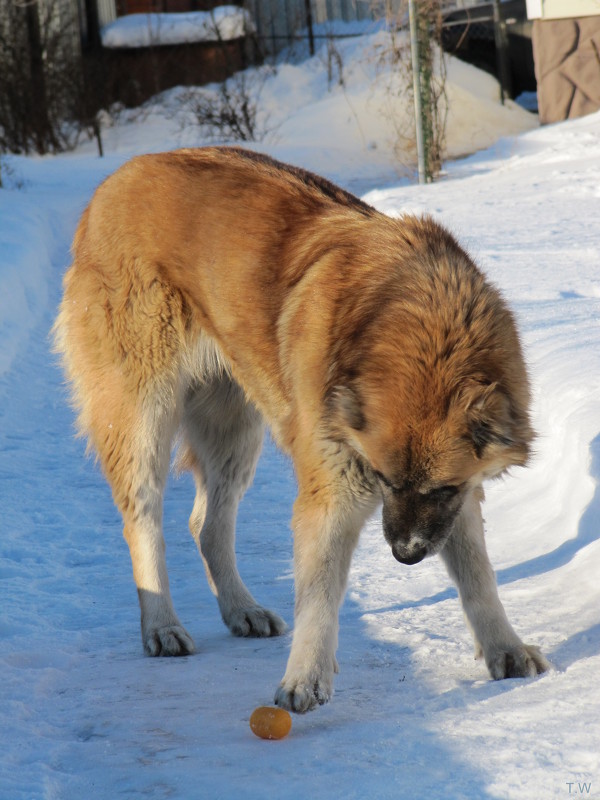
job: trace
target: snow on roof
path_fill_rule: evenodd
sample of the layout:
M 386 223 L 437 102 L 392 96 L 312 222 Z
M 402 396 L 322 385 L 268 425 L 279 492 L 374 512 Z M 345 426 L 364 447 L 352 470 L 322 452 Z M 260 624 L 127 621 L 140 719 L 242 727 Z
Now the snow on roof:
M 253 31 L 254 27 L 250 16 L 247 11 L 236 6 L 227 5 L 218 7 L 208 12 L 164 13 L 133 14 L 120 17 L 102 28 L 101 33 L 102 45 L 107 48 L 137 48 L 155 45 L 169 45 L 193 42 L 210 42 L 240 38 Z

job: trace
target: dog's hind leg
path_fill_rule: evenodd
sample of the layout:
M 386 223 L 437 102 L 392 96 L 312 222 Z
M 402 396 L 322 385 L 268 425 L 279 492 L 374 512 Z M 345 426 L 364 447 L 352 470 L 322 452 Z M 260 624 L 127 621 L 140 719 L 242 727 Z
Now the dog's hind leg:
M 171 444 L 176 426 L 176 404 L 174 388 L 147 384 L 142 395 L 121 377 L 118 370 L 98 372 L 96 391 L 87 395 L 86 405 L 87 431 L 99 456 L 106 477 L 112 489 L 114 500 L 123 517 L 125 539 L 129 547 L 141 613 L 141 627 L 144 650 L 150 656 L 172 656 L 190 654 L 194 649 L 193 641 L 178 620 L 171 599 L 165 556 L 165 545 L 162 532 L 163 494 L 169 467 Z
M 522 642 L 510 624 L 499 597 L 494 572 L 486 551 L 480 503 L 483 498 L 483 491 L 478 487 L 467 496 L 452 533 L 441 554 L 450 575 L 457 585 L 466 619 L 474 635 L 476 655 L 483 655 L 491 675 L 495 679 L 534 676 L 548 669 L 550 665 L 537 647 Z
M 144 649 L 149 655 L 178 655 L 193 652 L 193 643 L 174 612 L 168 582 L 162 526 L 162 498 L 169 466 L 171 444 L 177 423 L 179 372 L 179 354 L 184 338 L 186 315 L 181 295 L 157 276 L 152 264 L 123 259 L 105 268 L 86 260 L 88 247 L 65 276 L 65 293 L 55 331 L 57 349 L 62 352 L 79 414 L 79 428 L 97 454 L 124 522 L 124 535 L 129 547 L 141 610 L 141 624 Z M 83 223 L 77 236 L 84 242 L 87 233 Z
M 189 391 L 185 401 L 183 422 L 184 444 L 183 466 L 192 469 L 198 491 L 190 521 L 190 529 L 203 559 L 210 586 L 217 599 L 223 621 L 235 635 L 264 637 L 282 634 L 287 627 L 280 617 L 259 605 L 245 586 L 237 569 L 235 551 L 235 532 L 238 504 L 252 480 L 262 445 L 264 428 L 260 414 L 246 399 L 240 387 L 224 374 L 196 384 Z
M 157 400 L 138 422 L 137 445 L 134 449 L 135 457 L 130 463 L 130 485 L 125 506 L 122 510 L 124 519 L 124 536 L 129 546 L 141 610 L 142 639 L 145 651 L 150 655 L 172 656 L 191 654 L 194 650 L 193 641 L 181 624 L 174 610 L 171 598 L 165 556 L 165 545 L 162 531 L 163 495 L 170 462 L 170 447 L 175 428 L 174 408 L 162 406 Z

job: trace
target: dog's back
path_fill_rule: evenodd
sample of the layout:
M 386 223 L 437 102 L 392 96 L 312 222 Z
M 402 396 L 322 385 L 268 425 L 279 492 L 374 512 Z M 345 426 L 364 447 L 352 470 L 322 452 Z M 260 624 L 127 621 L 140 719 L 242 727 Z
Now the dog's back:
M 315 235 L 312 221 L 335 215 L 364 218 L 379 215 L 368 205 L 316 175 L 256 154 L 232 148 L 209 148 L 135 157 L 100 185 L 80 222 L 73 244 L 73 262 L 64 279 L 64 295 L 55 327 L 56 348 L 63 355 L 76 406 L 80 409 L 79 430 L 89 437 L 105 469 L 111 470 L 115 416 L 133 421 L 133 405 L 160 386 L 164 392 L 175 392 L 175 374 L 195 358 L 230 368 L 251 398 L 273 418 L 280 415 L 285 392 L 280 384 L 277 324 L 288 296 L 309 267 L 331 247 L 331 242 Z M 343 228 L 339 228 L 336 245 L 343 244 Z M 235 341 L 235 354 L 228 343 Z

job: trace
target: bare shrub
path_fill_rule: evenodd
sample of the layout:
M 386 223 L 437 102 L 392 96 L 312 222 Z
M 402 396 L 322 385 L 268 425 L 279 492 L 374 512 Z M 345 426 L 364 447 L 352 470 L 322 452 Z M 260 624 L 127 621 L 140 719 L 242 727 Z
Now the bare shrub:
M 326 63 L 328 82 L 328 88 L 331 89 L 334 81 L 334 74 L 337 73 L 337 85 L 343 88 L 345 84 L 344 73 L 344 66 L 342 56 L 337 46 L 333 36 L 327 36 L 327 45 L 324 59 L 321 55 L 321 60 Z
M 197 126 L 203 138 L 228 142 L 254 142 L 261 141 L 274 129 L 269 126 L 268 117 L 260 114 L 259 109 L 260 95 L 265 82 L 273 72 L 273 68 L 264 67 L 240 72 L 214 87 L 191 87 L 180 92 L 178 113 L 182 127 L 189 128 L 190 124 Z
M 0 189 L 4 188 L 21 189 L 25 186 L 25 182 L 13 165 L 7 158 L 0 154 Z

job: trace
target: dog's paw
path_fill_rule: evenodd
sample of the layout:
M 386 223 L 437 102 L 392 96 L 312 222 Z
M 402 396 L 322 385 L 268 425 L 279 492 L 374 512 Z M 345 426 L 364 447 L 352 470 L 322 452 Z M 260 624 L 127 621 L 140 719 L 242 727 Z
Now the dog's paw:
M 290 680 L 285 677 L 276 692 L 274 700 L 275 705 L 296 713 L 305 713 L 329 702 L 333 694 L 333 680 L 325 678 L 305 681 L 297 680 Z
M 287 625 L 278 615 L 258 605 L 234 610 L 223 616 L 224 621 L 234 635 L 242 637 L 264 637 L 279 636 L 287 630 Z
M 143 637 L 144 651 L 151 656 L 181 656 L 193 654 L 195 650 L 194 643 L 191 637 L 183 627 L 179 625 L 168 625 L 163 627 L 153 629 L 146 632 Z
M 551 664 L 541 653 L 538 647 L 521 643 L 517 646 L 496 651 L 492 654 L 486 655 L 486 663 L 492 677 L 496 680 L 508 678 L 522 678 L 533 677 L 546 671 L 551 668 Z

